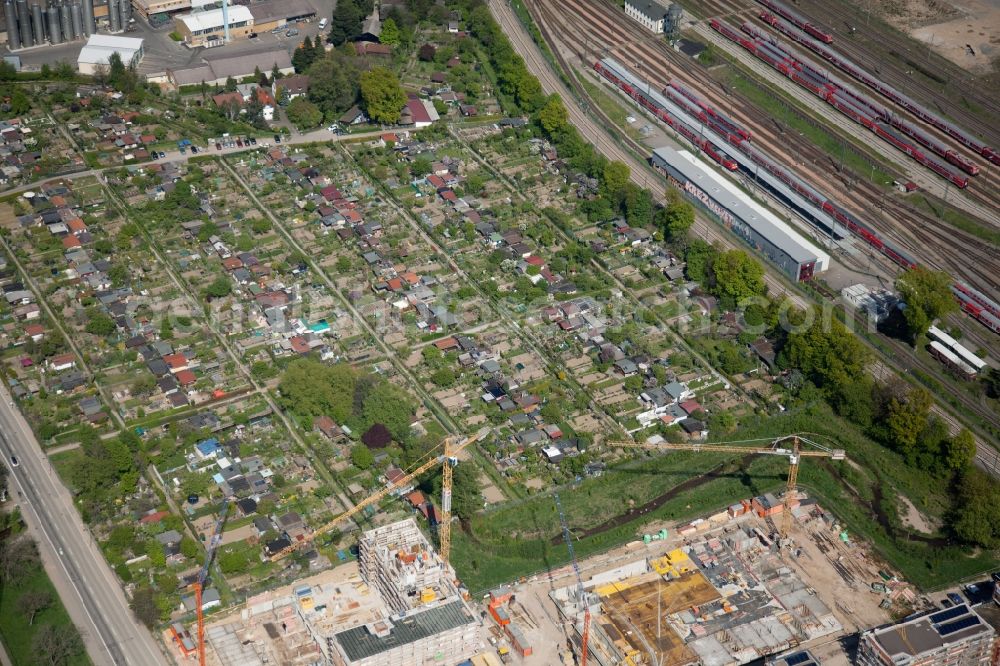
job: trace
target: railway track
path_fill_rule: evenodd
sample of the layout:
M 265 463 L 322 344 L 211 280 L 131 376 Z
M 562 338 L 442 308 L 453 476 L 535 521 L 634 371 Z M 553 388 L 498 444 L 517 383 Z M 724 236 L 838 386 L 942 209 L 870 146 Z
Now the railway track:
M 981 154 L 956 140 L 945 132 L 860 82 L 847 73 L 832 65 L 808 47 L 804 47 L 795 41 L 806 36 L 792 27 L 790 35 L 783 29 L 776 29 L 756 19 L 748 22 L 764 34 L 776 35 L 777 39 L 795 48 L 797 58 L 821 71 L 829 71 L 838 79 L 845 82 L 850 88 L 867 97 L 876 104 L 892 112 L 894 116 L 902 120 L 981 169 L 979 177 L 970 178 L 970 188 L 963 194 L 993 209 L 998 208 L 998 186 L 1000 182 L 1000 170 Z M 820 45 L 838 57 L 845 57 L 835 45 Z M 992 220 L 995 225 L 1000 226 L 1000 220 Z M 872 68 L 862 67 L 870 72 L 875 72 Z M 807 43 L 813 43 L 807 38 Z
M 868 21 L 860 10 L 846 3 L 811 0 L 801 0 L 795 5 L 797 10 L 824 23 L 836 32 L 834 46 L 866 68 L 877 73 L 886 82 L 903 89 L 917 91 L 914 97 L 986 140 L 992 145 L 1000 145 L 1000 103 L 989 86 L 979 86 L 978 90 L 967 71 L 927 48 L 918 52 L 915 48 L 915 41 L 894 29 L 886 27 L 880 20 Z M 955 94 L 984 109 L 984 115 L 978 114 L 956 103 Z M 943 82 L 937 85 L 927 82 L 925 78 Z
M 552 18 L 551 12 L 542 14 L 541 8 L 536 5 L 534 7 L 538 13 L 535 18 L 543 37 L 552 47 L 554 53 L 565 71 L 570 71 L 568 64 L 559 52 L 559 46 L 552 38 L 548 26 L 544 20 L 545 16 Z M 968 396 L 958 394 L 958 398 L 964 406 L 982 417 L 986 422 L 991 424 L 994 433 L 1000 429 L 1000 415 L 995 414 L 972 402 Z M 906 346 L 895 341 L 890 341 L 890 346 L 899 351 L 893 353 L 893 363 L 903 365 L 907 370 L 912 366 L 908 365 L 912 360 L 914 367 L 918 364 L 922 365 Z M 536 63 L 534 69 L 539 72 L 539 77 L 543 80 L 543 84 L 550 92 L 564 90 L 562 84 L 552 76 L 550 71 L 545 63 L 540 64 Z M 597 143 L 602 151 L 613 159 L 621 159 L 627 163 L 634 163 L 633 157 L 625 153 L 616 152 L 614 144 L 608 144 L 597 139 Z M 590 123 L 589 119 L 580 116 L 580 109 L 574 104 L 568 103 L 570 118 L 586 135 L 589 133 L 587 127 Z M 981 441 L 977 441 L 977 454 L 987 465 L 987 458 L 995 461 L 997 454 L 995 450 Z M 508 25 L 505 30 L 509 35 L 516 34 L 519 38 L 521 53 L 533 52 L 534 44 L 525 45 L 522 40 L 528 39 L 525 35 L 521 35 L 520 26 L 514 28 Z M 935 410 L 954 431 L 964 425 L 948 412 L 939 406 L 935 406 Z M 516 22 L 516 18 L 502 10 L 493 9 L 495 14 L 501 22 Z M 574 81 L 574 87 L 583 99 L 588 99 L 580 84 Z M 610 118 L 603 114 L 599 115 L 607 128 L 614 126 Z M 630 147 L 634 150 L 642 151 L 643 147 L 633 141 L 629 141 Z M 565 17 L 561 14 L 556 25 L 565 25 Z M 930 369 L 924 366 L 929 374 L 938 374 L 939 368 Z M 799 297 L 794 297 L 793 301 L 798 307 L 803 300 Z M 885 351 L 872 347 L 877 355 L 883 355 Z M 867 321 L 863 321 L 862 325 L 867 326 Z M 783 287 L 779 290 L 788 293 Z M 835 293 L 831 297 L 838 297 Z
M 660 89 L 671 79 L 680 80 L 735 121 L 754 131 L 754 142 L 788 164 L 813 167 L 800 174 L 816 186 L 829 191 L 838 188 L 849 189 L 862 200 L 856 204 L 854 195 L 841 202 L 860 218 L 870 218 L 877 205 L 892 211 L 889 237 L 906 239 L 906 247 L 924 255 L 928 246 L 946 246 L 949 260 L 937 267 L 951 270 L 979 288 L 988 290 L 994 287 L 995 267 L 1000 261 L 979 239 L 950 228 L 942 229 L 940 222 L 928 215 L 892 201 L 886 206 L 886 193 L 869 183 L 862 188 L 855 185 L 866 182 L 841 169 L 829 155 L 811 142 L 783 129 L 766 113 L 719 85 L 705 86 L 704 69 L 667 48 L 660 40 L 617 20 L 611 8 L 582 0 L 537 0 L 532 5 L 546 25 L 559 30 L 559 44 L 585 63 L 610 55 L 624 63 L 628 63 L 655 88 Z M 898 268 L 886 260 L 880 264 L 894 276 Z M 881 219 L 875 226 L 882 230 L 888 225 Z M 953 250 L 956 242 L 962 244 L 960 253 Z M 814 238 L 823 245 L 823 238 L 814 233 Z M 910 220 L 910 225 L 900 224 L 901 220 Z M 830 179 L 837 182 L 832 189 Z

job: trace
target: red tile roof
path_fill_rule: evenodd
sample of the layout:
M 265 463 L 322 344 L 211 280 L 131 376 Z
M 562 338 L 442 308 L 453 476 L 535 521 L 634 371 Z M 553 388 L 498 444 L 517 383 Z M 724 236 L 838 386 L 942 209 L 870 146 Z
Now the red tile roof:
M 197 378 L 194 372 L 190 370 L 182 370 L 176 373 L 175 377 L 178 383 L 182 386 L 188 386 L 194 383 L 197 379 Z
M 430 116 L 419 98 L 409 98 L 407 101 L 406 106 L 409 111 L 414 123 L 428 123 L 432 122 Z

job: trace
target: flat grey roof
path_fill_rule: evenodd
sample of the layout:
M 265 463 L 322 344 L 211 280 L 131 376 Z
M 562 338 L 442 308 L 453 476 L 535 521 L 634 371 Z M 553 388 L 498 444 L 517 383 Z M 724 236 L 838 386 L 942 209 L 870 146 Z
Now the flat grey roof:
M 829 258 L 813 247 L 775 216 L 741 192 L 736 187 L 708 169 L 703 169 L 691 158 L 695 157 L 686 151 L 677 151 L 667 147 L 653 149 L 654 156 L 677 171 L 688 180 L 694 183 L 717 203 L 746 224 L 799 264 L 819 259 L 824 268 Z
M 379 654 L 400 646 L 415 642 L 436 634 L 456 628 L 476 621 L 465 608 L 461 601 L 456 600 L 447 604 L 408 615 L 399 620 L 395 620 L 388 636 L 383 638 L 373 634 L 363 625 L 335 634 L 333 638 L 341 647 L 348 659 L 352 662 Z
M 627 4 L 631 6 L 652 20 L 659 20 L 664 18 L 667 13 L 667 8 L 653 0 L 626 0 Z
M 960 643 L 977 634 L 994 632 L 992 627 L 983 621 L 974 610 L 964 604 L 944 611 L 936 611 L 897 625 L 874 630 L 871 637 L 894 659 L 897 655 L 908 655 L 918 657 L 929 653 L 933 654 L 951 644 Z M 900 632 L 901 627 L 905 627 L 905 635 Z

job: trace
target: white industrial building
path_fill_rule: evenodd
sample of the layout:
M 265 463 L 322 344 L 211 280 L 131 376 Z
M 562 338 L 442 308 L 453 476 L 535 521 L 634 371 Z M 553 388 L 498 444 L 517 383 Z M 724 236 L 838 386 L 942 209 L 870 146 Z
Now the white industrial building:
M 143 56 L 143 39 L 100 34 L 92 34 L 78 56 L 78 70 L 81 74 L 92 75 L 96 73 L 99 67 L 107 67 L 112 54 L 117 52 L 126 66 L 139 65 Z
M 253 15 L 247 6 L 239 5 L 230 5 L 225 8 L 196 11 L 189 14 L 177 15 L 174 22 L 176 32 L 182 36 L 185 45 L 191 47 L 206 46 L 204 47 L 221 46 L 227 39 L 226 31 L 228 21 L 228 39 L 246 38 L 253 31 L 254 23 Z
M 625 0 L 625 12 L 628 17 L 640 23 L 649 30 L 657 34 L 663 34 L 667 10 L 666 8 L 653 0 Z

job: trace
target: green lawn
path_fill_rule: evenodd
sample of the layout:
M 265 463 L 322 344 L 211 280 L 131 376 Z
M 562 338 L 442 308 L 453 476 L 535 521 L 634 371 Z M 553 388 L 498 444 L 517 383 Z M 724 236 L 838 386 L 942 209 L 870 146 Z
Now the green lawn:
M 34 634 L 43 625 L 50 624 L 58 628 L 71 626 L 71 621 L 44 570 L 40 566 L 37 571 L 20 585 L 16 587 L 0 585 L 0 637 L 15 666 L 34 666 L 40 663 L 39 656 L 33 652 L 31 645 Z M 28 619 L 17 607 L 17 599 L 27 591 L 40 591 L 49 593 L 53 600 L 52 606 L 37 613 L 32 626 L 28 626 Z M 82 666 L 92 663 L 84 652 L 67 662 L 72 666 Z
M 736 440 L 798 432 L 815 432 L 833 447 L 844 448 L 854 465 L 845 462 L 827 463 L 808 460 L 800 467 L 800 486 L 844 522 L 849 532 L 872 541 L 878 551 L 921 589 L 935 588 L 999 566 L 1000 560 L 996 552 L 970 552 L 969 548 L 912 541 L 899 522 L 897 496 L 904 495 L 929 518 L 945 519 L 950 509 L 947 481 L 905 465 L 897 455 L 875 443 L 823 406 L 805 412 L 761 419 L 726 438 Z M 574 544 L 578 558 L 601 552 L 642 536 L 644 525 L 655 520 L 682 521 L 709 514 L 742 498 L 783 488 L 787 466 L 784 459 L 769 457 L 754 458 L 744 470 L 732 460 L 716 454 L 677 452 L 650 459 L 628 462 L 600 476 L 559 492 L 570 529 L 575 535 L 645 503 L 694 476 L 715 468 L 716 477 L 627 522 L 596 535 L 578 539 Z M 471 592 L 482 592 L 497 584 L 566 564 L 569 551 L 559 538 L 560 526 L 550 492 L 475 517 L 470 524 L 471 534 L 463 529 L 454 529 L 452 563 Z M 880 506 L 888 517 L 892 534 L 880 526 L 869 503 L 876 497 L 876 487 L 882 492 Z

